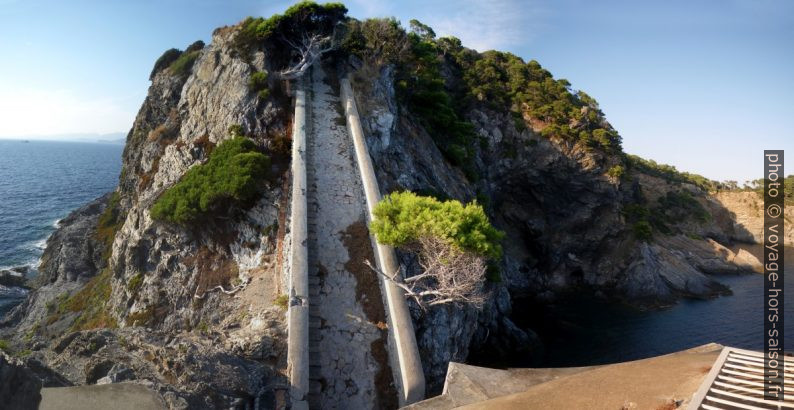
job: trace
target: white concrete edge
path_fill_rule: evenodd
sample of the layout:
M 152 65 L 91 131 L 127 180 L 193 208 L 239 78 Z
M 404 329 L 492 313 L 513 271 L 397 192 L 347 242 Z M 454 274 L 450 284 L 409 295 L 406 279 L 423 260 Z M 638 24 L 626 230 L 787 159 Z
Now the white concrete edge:
M 411 317 L 404 291 L 392 283 L 379 276 L 385 291 L 385 299 L 388 311 L 389 329 L 397 354 L 396 366 L 399 371 L 400 406 L 404 406 L 425 399 L 425 380 Z M 348 132 L 353 140 L 356 159 L 361 176 L 366 198 L 369 222 L 372 221 L 374 208 L 381 198 L 377 180 L 367 146 L 349 78 L 341 78 L 340 83 L 342 103 L 345 109 Z M 377 253 L 377 261 L 381 270 L 390 274 L 399 273 L 399 265 L 393 248 L 379 244 L 373 238 Z M 391 354 L 392 367 L 396 367 Z
M 295 111 L 292 135 L 292 182 L 290 224 L 291 245 L 288 320 L 288 337 L 287 370 L 289 376 L 292 409 L 308 408 L 309 374 L 309 305 L 307 221 L 307 196 L 306 155 L 306 107 L 305 92 L 299 84 L 295 94 Z

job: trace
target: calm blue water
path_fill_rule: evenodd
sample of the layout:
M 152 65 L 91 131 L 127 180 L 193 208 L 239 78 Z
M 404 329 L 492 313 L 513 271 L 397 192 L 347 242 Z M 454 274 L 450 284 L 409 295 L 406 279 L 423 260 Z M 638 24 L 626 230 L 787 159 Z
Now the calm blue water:
M 678 351 L 711 342 L 737 347 L 758 350 L 763 350 L 763 275 L 756 274 L 737 276 L 714 276 L 718 280 L 732 288 L 733 295 L 710 300 L 685 300 L 668 309 L 652 311 L 643 311 L 591 299 L 579 298 L 551 306 L 534 306 L 517 304 L 514 308 L 514 320 L 519 324 L 537 330 L 547 348 L 542 365 L 553 367 L 593 365 L 640 359 Z M 785 292 L 788 296 L 785 306 L 785 346 L 788 351 L 794 350 L 794 276 L 785 282 Z M 785 257 L 788 263 L 784 274 L 794 274 L 794 248 L 787 248 Z M 762 257 L 760 245 L 749 249 L 754 255 Z M 513 366 L 527 365 L 526 361 Z
M 0 269 L 22 266 L 29 266 L 34 275 L 48 235 L 54 231 L 57 221 L 66 216 L 73 210 L 115 188 L 120 170 L 123 144 L 83 143 L 39 141 L 0 140 Z M 12 299 L 19 297 L 20 292 L 0 287 L 0 314 Z

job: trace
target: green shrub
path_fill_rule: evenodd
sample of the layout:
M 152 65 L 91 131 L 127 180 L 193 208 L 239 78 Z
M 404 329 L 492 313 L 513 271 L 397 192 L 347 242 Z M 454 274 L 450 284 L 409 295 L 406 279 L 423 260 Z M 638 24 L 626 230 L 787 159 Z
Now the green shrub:
M 189 46 L 188 47 L 185 51 L 185 53 L 189 53 L 202 50 L 205 46 L 204 42 L 200 40 L 197 40 Z
M 66 313 L 75 312 L 79 314 L 72 324 L 70 330 L 75 331 L 102 328 L 114 328 L 118 326 L 116 320 L 110 313 L 107 306 L 112 292 L 111 274 L 110 269 L 106 268 L 89 280 L 83 288 L 69 296 L 65 294 L 60 297 L 56 310 L 48 319 L 49 324 L 56 321 Z
M 643 241 L 649 241 L 652 237 L 652 228 L 648 221 L 643 221 L 636 222 L 632 225 L 632 229 L 636 238 Z
M 123 225 L 126 215 L 122 214 L 120 208 L 120 194 L 116 190 L 110 197 L 105 210 L 99 217 L 95 233 L 95 237 L 97 241 L 104 245 L 104 251 L 102 256 L 103 260 L 108 260 L 111 255 L 113 242 L 118 229 Z
M 502 250 L 500 242 L 505 234 L 491 225 L 482 207 L 475 202 L 464 205 L 456 200 L 440 201 L 431 197 L 420 196 L 408 191 L 392 193 L 379 202 L 374 211 L 374 219 L 372 223 L 372 229 L 380 243 L 398 247 L 413 243 L 421 236 L 429 235 L 442 239 L 463 250 L 467 250 L 497 260 L 501 255 Z
M 143 283 L 143 275 L 142 273 L 138 273 L 135 275 L 128 281 L 127 286 L 127 290 L 132 294 L 136 293 Z
M 341 49 L 350 54 L 356 55 L 376 66 L 383 64 L 396 64 L 404 59 L 408 51 L 406 46 L 407 42 L 407 34 L 398 21 L 393 18 L 372 18 L 361 21 L 351 19 L 346 22 L 346 31 L 341 43 Z
M 703 223 L 708 222 L 711 218 L 710 214 L 690 193 L 683 191 L 669 191 L 666 195 L 658 199 L 659 207 L 660 211 L 667 215 L 670 222 L 682 220 L 689 218 L 693 218 L 697 221 Z
M 213 150 L 205 164 L 195 166 L 188 170 L 180 181 L 161 195 L 152 207 L 151 214 L 153 218 L 183 225 L 191 223 L 220 209 L 235 205 L 247 206 L 255 198 L 262 179 L 266 177 L 270 164 L 269 158 L 257 151 L 253 142 L 246 138 L 237 136 L 222 143 Z
M 642 205 L 632 203 L 634 204 L 628 204 L 623 207 L 622 213 L 630 223 L 643 220 L 647 220 L 650 214 L 648 208 Z
M 268 88 L 268 72 L 255 72 L 250 76 L 248 83 L 248 87 L 251 92 L 256 92 L 261 99 L 265 99 L 269 96 L 270 92 Z
M 245 136 L 244 130 L 240 124 L 233 124 L 228 127 L 228 135 L 232 136 L 233 137 L 241 137 Z
M 593 98 L 581 91 L 574 93 L 569 82 L 564 79 L 556 79 L 535 60 L 525 63 L 523 59 L 510 53 L 494 51 L 479 53 L 461 48 L 454 49 L 448 53 L 462 69 L 462 78 L 466 85 L 458 100 L 468 103 L 479 101 L 497 110 L 514 112 L 517 126 L 524 112 L 547 124 L 541 131 L 546 138 L 554 136 L 571 141 L 578 141 L 591 148 L 598 148 L 611 152 L 621 152 L 621 139 L 617 132 L 605 123 L 603 114 Z
M 281 308 L 286 310 L 288 307 L 289 299 L 288 295 L 284 294 L 280 294 L 274 301 L 275 305 Z
M 441 67 L 439 57 L 440 49 L 432 38 L 422 36 L 411 32 L 407 37 L 410 52 L 402 54 L 402 60 L 396 75 L 396 87 L 399 96 L 428 132 L 441 151 L 452 164 L 462 168 L 470 180 L 477 173 L 473 171 L 473 146 L 475 142 L 474 126 L 469 122 L 465 121 L 454 105 L 451 97 L 445 88 L 445 83 L 441 73 Z
M 715 190 L 718 184 L 717 182 L 696 174 L 678 171 L 675 166 L 664 164 L 660 164 L 652 160 L 647 160 L 635 155 L 627 154 L 625 157 L 625 163 L 628 169 L 642 172 L 649 175 L 661 178 L 669 182 L 678 183 L 689 183 L 707 191 Z
M 176 48 L 172 48 L 167 50 L 157 59 L 153 68 L 150 74 L 149 81 L 153 80 L 156 74 L 164 69 L 168 67 L 178 59 L 182 55 L 182 51 Z
M 613 178 L 618 179 L 622 178 L 622 177 L 625 173 L 625 168 L 621 165 L 616 165 L 612 167 L 607 171 L 607 175 L 608 175 Z
M 200 50 L 199 50 L 188 53 L 182 53 L 168 68 L 170 74 L 174 76 L 184 76 L 189 75 L 194 64 L 200 53 Z

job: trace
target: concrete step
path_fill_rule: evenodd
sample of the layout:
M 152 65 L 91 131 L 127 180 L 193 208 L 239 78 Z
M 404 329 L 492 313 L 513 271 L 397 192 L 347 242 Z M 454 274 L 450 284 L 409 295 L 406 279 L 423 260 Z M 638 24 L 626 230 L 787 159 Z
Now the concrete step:
M 113 384 L 52 388 L 45 388 L 41 390 L 42 398 L 38 408 L 46 410 L 54 409 L 63 410 L 78 410 L 107 409 L 124 410 L 128 409 L 143 410 L 158 410 L 167 408 L 159 394 L 142 385 L 134 383 L 115 383 Z
M 698 347 L 662 356 L 610 365 L 572 368 L 537 368 L 498 370 L 454 363 L 450 363 L 442 395 L 405 407 L 405 409 L 451 409 L 466 405 L 470 409 L 566 408 L 620 408 L 629 402 L 634 403 L 633 408 L 662 408 L 669 404 L 669 397 L 690 398 L 708 371 L 709 365 L 718 357 L 721 346 L 713 344 Z

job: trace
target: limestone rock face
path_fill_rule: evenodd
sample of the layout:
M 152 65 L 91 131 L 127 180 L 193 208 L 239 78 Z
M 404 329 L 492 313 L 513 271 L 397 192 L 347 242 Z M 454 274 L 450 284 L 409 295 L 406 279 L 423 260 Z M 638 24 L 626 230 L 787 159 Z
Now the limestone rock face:
M 58 223 L 59 228 L 48 238 L 46 247 L 42 256 L 39 274 L 33 281 L 34 285 L 40 286 L 46 284 L 61 282 L 73 282 L 93 277 L 106 263 L 101 257 L 104 246 L 96 240 L 94 234 L 96 230 L 98 218 L 106 208 L 109 195 L 104 195 L 74 211 Z
M 262 98 L 248 88 L 248 80 L 254 71 L 269 71 L 267 55 L 261 50 L 245 61 L 232 46 L 235 28 L 217 29 L 212 43 L 200 51 L 191 69 L 185 75 L 175 75 L 165 68 L 154 75 L 149 91 L 127 137 L 118 190 L 118 225 L 110 250 L 96 239 L 98 221 L 108 205 L 109 195 L 95 200 L 65 218 L 48 241 L 40 272 L 33 284 L 38 288 L 4 320 L 0 337 L 9 338 L 14 350 L 28 350 L 42 368 L 74 385 L 130 381 L 154 387 L 173 408 L 226 408 L 242 406 L 273 399 L 276 389 L 283 389 L 283 376 L 277 369 L 285 367 L 286 335 L 283 310 L 272 302 L 283 289 L 284 232 L 288 187 L 290 100 L 283 83 L 272 82 L 270 98 Z M 191 228 L 152 219 L 149 209 L 161 194 L 180 180 L 190 168 L 205 162 L 213 148 L 231 137 L 229 126 L 237 125 L 272 161 L 269 177 L 258 182 L 260 195 L 246 207 L 234 207 Z
M 729 238 L 738 242 L 763 243 L 764 214 L 763 209 L 763 198 L 755 192 L 718 192 L 714 198 L 714 207 L 723 211 L 719 213 L 715 213 L 717 217 L 715 222 L 726 232 Z M 794 224 L 785 223 L 783 236 L 787 246 L 794 244 Z M 787 207 L 785 211 L 785 216 L 788 221 L 794 219 L 794 209 Z
M 109 195 L 104 195 L 72 212 L 58 224 L 58 229 L 48 238 L 39 269 L 39 274 L 30 280 L 30 285 L 36 288 L 21 304 L 16 306 L 0 323 L 4 325 L 15 325 L 18 334 L 27 334 L 33 328 L 46 319 L 54 300 L 60 295 L 74 291 L 91 278 L 107 263 L 101 257 L 106 247 L 96 239 L 94 234 L 99 216 L 106 208 Z M 63 331 L 56 323 L 52 331 Z

